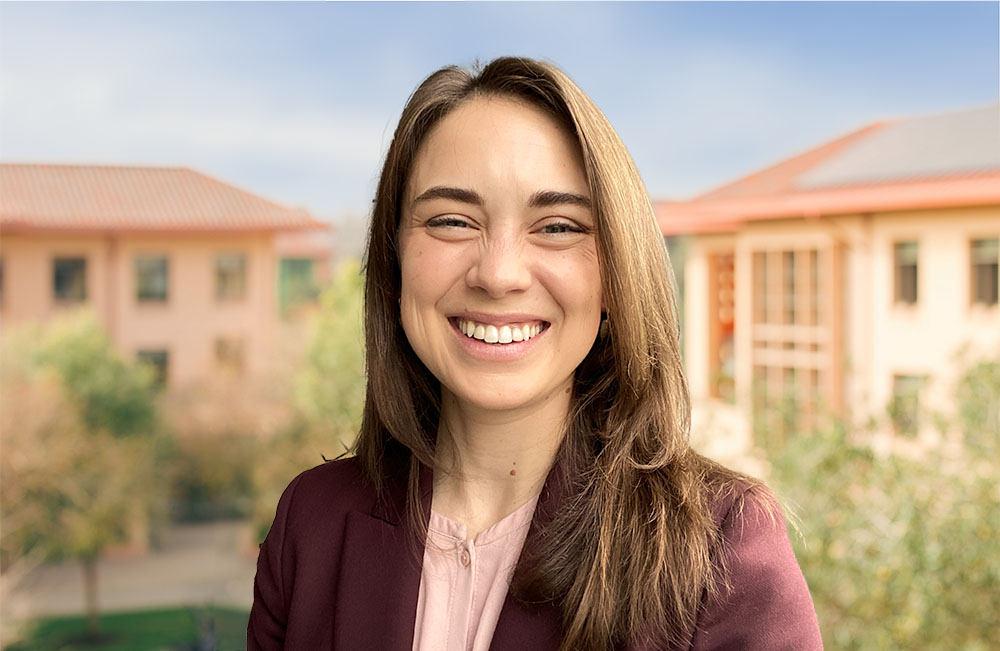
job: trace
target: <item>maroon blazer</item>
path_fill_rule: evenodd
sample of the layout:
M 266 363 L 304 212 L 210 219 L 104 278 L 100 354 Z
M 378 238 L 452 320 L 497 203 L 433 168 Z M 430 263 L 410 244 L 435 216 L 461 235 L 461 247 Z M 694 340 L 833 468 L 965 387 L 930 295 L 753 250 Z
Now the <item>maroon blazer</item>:
M 405 480 L 390 485 L 385 499 L 378 500 L 355 458 L 325 463 L 299 475 L 286 489 L 278 504 L 276 517 L 259 554 L 248 632 L 248 651 L 364 651 L 412 651 L 421 569 L 422 550 L 413 551 L 404 514 Z M 822 647 L 816 616 L 807 587 L 793 554 L 783 520 L 776 523 L 762 512 L 765 506 L 748 502 L 738 515 L 729 500 L 715 509 L 730 547 L 730 580 L 734 588 L 724 600 L 703 604 L 691 643 L 671 650 L 766 650 L 811 651 Z M 496 627 L 490 651 L 556 651 L 561 638 L 560 615 L 556 605 L 526 606 L 508 594 Z M 536 508 L 536 519 L 558 507 L 560 489 L 547 482 Z M 425 509 L 429 511 L 430 472 L 425 470 L 421 480 Z M 654 651 L 654 647 L 628 643 L 621 651 Z

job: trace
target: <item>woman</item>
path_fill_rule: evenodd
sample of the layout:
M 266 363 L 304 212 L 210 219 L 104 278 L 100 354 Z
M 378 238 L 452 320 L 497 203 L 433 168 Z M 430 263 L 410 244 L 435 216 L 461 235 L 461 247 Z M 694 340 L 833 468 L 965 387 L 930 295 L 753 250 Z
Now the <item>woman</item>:
M 665 251 L 645 189 L 623 144 L 594 103 L 556 67 L 523 58 L 501 58 L 474 74 L 448 66 L 422 82 L 404 109 L 381 174 L 368 245 L 365 301 L 368 383 L 362 428 L 352 458 L 328 463 L 300 475 L 285 491 L 260 556 L 248 636 L 249 649 L 821 649 L 814 611 L 777 508 L 764 487 L 698 456 L 688 447 L 689 403 L 678 347 L 678 326 Z

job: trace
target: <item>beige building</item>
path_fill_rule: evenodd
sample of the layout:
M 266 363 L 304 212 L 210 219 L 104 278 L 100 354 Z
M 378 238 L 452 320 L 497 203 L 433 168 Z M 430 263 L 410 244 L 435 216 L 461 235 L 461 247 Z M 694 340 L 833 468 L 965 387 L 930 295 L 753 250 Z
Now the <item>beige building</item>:
M 62 313 L 84 307 L 93 311 L 121 350 L 155 364 L 167 385 L 176 386 L 207 377 L 214 369 L 225 368 L 252 374 L 265 371 L 279 319 L 279 269 L 283 252 L 299 251 L 299 261 L 324 257 L 316 246 L 304 252 L 300 239 L 288 233 L 328 229 L 305 213 L 284 207 L 194 171 L 178 168 L 8 164 L 0 164 L 0 315 L 5 328 L 29 322 L 45 322 Z
M 756 430 L 778 438 L 807 429 L 819 416 L 831 412 L 859 424 L 873 418 L 891 432 L 933 437 L 935 414 L 953 413 L 953 388 L 962 349 L 972 358 L 1000 354 L 1000 308 L 998 304 L 998 239 L 1000 235 L 1000 106 L 873 124 L 686 202 L 657 204 L 657 214 L 665 236 L 687 235 L 684 268 L 685 355 L 693 400 L 698 404 L 732 403 L 748 428 L 756 419 L 770 418 Z

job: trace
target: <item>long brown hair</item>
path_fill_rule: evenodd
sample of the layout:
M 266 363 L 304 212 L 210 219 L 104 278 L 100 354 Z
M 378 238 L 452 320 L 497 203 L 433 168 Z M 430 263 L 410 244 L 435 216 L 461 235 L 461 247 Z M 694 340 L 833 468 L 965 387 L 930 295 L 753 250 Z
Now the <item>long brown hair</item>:
M 419 519 L 418 477 L 421 464 L 434 468 L 434 440 L 440 412 L 440 385 L 412 351 L 401 326 L 399 306 L 401 275 L 397 246 L 400 211 L 410 169 L 422 141 L 437 123 L 461 103 L 477 96 L 501 96 L 525 101 L 548 112 L 579 141 L 590 189 L 609 327 L 576 372 L 572 406 L 555 466 L 566 491 L 557 511 L 544 522 L 544 535 L 529 535 L 510 590 L 524 601 L 556 601 L 563 612 L 564 649 L 605 649 L 629 639 L 646 638 L 677 644 L 691 636 L 701 600 L 715 596 L 724 585 L 722 541 L 709 509 L 720 492 L 735 490 L 739 477 L 693 453 L 688 444 L 689 398 L 679 350 L 679 325 L 669 263 L 649 198 L 631 157 L 602 112 L 563 72 L 546 62 L 509 57 L 494 60 L 475 72 L 449 66 L 430 75 L 407 101 L 387 154 L 377 191 L 366 255 L 365 322 L 368 379 L 363 424 L 354 450 L 376 486 L 382 487 L 388 473 L 408 476 L 408 510 Z

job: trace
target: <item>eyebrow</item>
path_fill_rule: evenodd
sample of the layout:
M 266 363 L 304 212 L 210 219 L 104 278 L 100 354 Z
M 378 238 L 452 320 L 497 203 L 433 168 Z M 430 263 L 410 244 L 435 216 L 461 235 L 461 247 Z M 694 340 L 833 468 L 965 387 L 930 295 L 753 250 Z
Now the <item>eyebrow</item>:
M 413 203 L 434 199 L 448 199 L 460 202 L 479 206 L 483 206 L 485 202 L 481 195 L 471 189 L 443 186 L 435 186 L 426 190 L 414 199 Z M 576 205 L 591 209 L 591 200 L 586 196 L 574 193 L 548 190 L 533 193 L 528 203 L 529 207 L 548 207 L 560 205 Z
M 575 193 L 555 191 L 540 191 L 533 194 L 530 199 L 528 205 L 531 207 L 547 207 L 559 205 L 577 205 L 589 209 L 592 203 L 588 197 Z
M 457 187 L 435 186 L 428 189 L 415 198 L 412 202 L 415 204 L 419 202 L 434 199 L 448 199 L 456 201 L 480 206 L 484 205 L 484 201 L 481 195 L 472 190 Z

